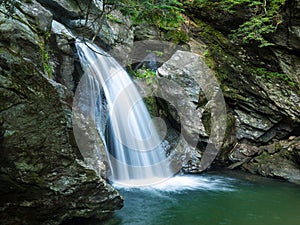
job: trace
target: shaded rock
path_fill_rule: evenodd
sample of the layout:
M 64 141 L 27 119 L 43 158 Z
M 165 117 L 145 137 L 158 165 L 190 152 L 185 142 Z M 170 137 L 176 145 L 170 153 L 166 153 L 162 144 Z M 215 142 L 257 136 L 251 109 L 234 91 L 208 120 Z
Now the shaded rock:
M 47 43 L 46 38 L 33 30 L 25 24 L 15 20 L 1 17 L 0 33 L 0 132 L 0 213 L 1 221 L 8 225 L 13 224 L 33 224 L 59 224 L 66 220 L 74 218 L 96 218 L 102 220 L 111 215 L 114 210 L 122 207 L 122 199 L 116 191 L 91 169 L 86 166 L 73 139 L 71 112 L 68 101 L 68 92 L 66 87 L 50 79 L 45 67 L 49 61 L 45 61 L 44 57 L 47 52 L 45 47 Z M 40 24 L 38 31 L 44 31 L 50 34 L 51 16 L 39 23 L 39 13 L 27 19 L 29 25 Z M 28 7 L 38 3 L 32 1 Z M 20 16 L 27 18 L 27 13 Z
M 300 27 L 300 2 L 299 0 L 296 0 L 292 1 L 286 1 L 286 3 L 281 12 L 282 22 L 278 27 L 275 33 L 269 37 L 276 45 L 275 48 L 280 46 L 281 47 L 285 48 L 287 50 L 292 50 L 299 51 L 300 49 L 299 43 L 300 39 L 300 31 L 299 33 Z
M 295 128 L 299 126 L 300 98 L 297 88 L 300 85 L 294 79 L 294 85 L 284 79 L 276 76 L 266 69 L 262 69 L 262 67 L 276 68 L 280 71 L 279 63 L 276 62 L 276 58 L 270 49 L 259 50 L 253 54 L 253 48 L 249 49 L 232 45 L 224 35 L 206 24 L 199 22 L 199 29 L 199 36 L 206 44 L 206 48 L 203 52 L 210 67 L 215 70 L 227 103 L 236 117 L 236 134 L 239 141 L 247 140 L 257 144 L 265 144 L 274 139 L 282 139 L 287 137 Z M 271 55 L 267 61 L 258 51 L 263 51 L 265 55 Z M 286 74 L 285 77 L 292 77 L 298 75 L 294 73 L 292 74 Z M 258 65 L 261 61 L 265 64 Z
M 54 19 L 68 26 L 70 25 L 72 20 L 77 19 L 78 19 L 82 16 L 81 11 L 87 7 L 86 2 L 82 4 L 82 1 L 77 1 L 73 0 L 69 1 L 61 0 L 37 0 L 43 7 L 49 10 L 50 10 L 53 15 Z
M 27 21 L 31 24 L 32 28 L 34 26 L 35 29 L 38 29 L 45 32 L 49 31 L 51 24 L 52 18 L 52 14 L 46 9 L 42 7 L 39 3 L 35 1 L 30 1 L 32 2 L 27 2 L 27 4 L 21 4 L 19 10 L 27 17 L 25 17 Z
M 299 136 L 300 115 L 299 48 L 299 0 L 295 1 L 286 1 L 281 13 L 282 21 L 275 32 L 265 38 L 276 45 L 259 49 L 254 43 L 250 45 L 243 45 L 233 44 L 228 35 L 232 29 L 236 29 L 239 25 L 248 19 L 251 13 L 240 13 L 248 9 L 242 8 L 234 13 L 224 12 L 217 4 L 207 8 L 207 10 L 189 9 L 196 24 L 192 29 L 194 36 L 199 44 L 191 43 L 191 49 L 205 56 L 206 61 L 210 68 L 214 70 L 219 81 L 229 110 L 234 117 L 234 122 L 229 136 L 231 141 L 224 145 L 216 164 L 220 166 L 231 164 L 230 168 L 242 168 L 265 176 L 280 177 L 295 182 L 299 179 L 299 161 L 295 150 L 290 151 L 280 150 L 276 147 L 286 142 L 293 144 L 288 138 L 293 135 Z
M 42 0 L 38 0 L 43 6 L 52 12 L 54 19 L 63 24 L 73 31 L 73 32 L 78 38 L 96 41 L 101 47 L 108 49 L 114 46 L 124 45 L 128 46 L 132 45 L 133 39 L 133 29 L 128 29 L 131 25 L 130 19 L 124 16 L 118 11 L 109 9 L 109 4 L 103 4 L 102 1 L 68 1 L 60 0 L 56 1 Z M 108 17 L 107 11 L 109 11 L 109 15 Z
M 148 25 L 144 24 L 145 25 L 139 25 L 134 28 L 134 33 L 135 41 L 151 40 L 159 40 L 159 37 L 160 35 L 157 29 L 154 28 L 156 27 L 152 27 Z
M 300 137 L 294 137 L 287 140 L 277 142 L 273 144 L 258 147 L 247 144 L 242 144 L 237 147 L 230 155 L 231 161 L 243 162 L 239 164 L 234 164 L 231 166 L 232 168 L 239 167 L 253 173 L 259 174 L 265 176 L 278 178 L 282 178 L 295 183 L 300 184 Z
M 67 89 L 71 92 L 75 91 L 75 89 L 80 77 L 75 67 L 76 66 L 74 44 L 75 38 L 65 26 L 61 24 L 54 20 L 53 19 L 52 25 L 50 41 L 49 46 L 51 49 L 52 54 L 50 56 L 51 63 L 53 67 L 54 79 L 58 82 L 62 84 L 67 87 Z
M 30 29 L 30 27 L 26 26 L 20 22 L 9 20 L 1 16 L 0 19 L 1 23 L 0 24 L 1 34 L 0 32 L 1 43 L 1 47 L 8 47 L 14 53 L 19 53 L 23 58 L 25 60 L 33 62 L 38 69 L 43 69 L 42 60 L 41 55 L 37 54 L 40 52 L 40 44 L 42 41 L 39 36 Z M 48 20 L 49 24 L 52 22 Z M 26 19 L 25 17 L 23 14 L 23 18 Z
M 291 80 L 295 80 L 299 85 L 300 81 L 300 75 L 299 77 L 300 71 L 300 58 L 296 55 L 298 54 L 289 54 L 291 53 L 287 50 L 285 51 L 281 49 L 282 50 L 278 50 L 274 48 L 272 48 L 272 50 L 276 56 L 279 64 L 282 70 L 285 74 L 289 74 L 291 76 Z
M 240 161 L 246 159 L 244 158 L 252 157 L 261 153 L 261 151 L 258 147 L 249 145 L 247 144 L 240 144 L 238 145 L 237 145 L 229 156 L 232 161 Z
M 130 18 L 123 16 L 119 11 L 115 10 L 110 13 L 110 16 L 106 22 L 104 22 L 100 33 L 99 32 L 99 37 L 106 43 L 110 46 L 118 46 L 123 45 L 128 47 L 132 46 L 134 38 L 133 28 L 131 26 L 131 22 Z
M 224 10 L 224 4 L 216 1 L 212 1 L 205 4 L 195 4 L 196 7 L 188 7 L 187 10 L 192 17 L 201 18 L 204 22 L 225 33 L 230 33 L 233 29 L 237 29 L 241 24 L 251 17 L 251 11 L 245 4 L 241 4 L 233 7 L 232 10 Z M 236 12 L 233 11 L 236 10 Z

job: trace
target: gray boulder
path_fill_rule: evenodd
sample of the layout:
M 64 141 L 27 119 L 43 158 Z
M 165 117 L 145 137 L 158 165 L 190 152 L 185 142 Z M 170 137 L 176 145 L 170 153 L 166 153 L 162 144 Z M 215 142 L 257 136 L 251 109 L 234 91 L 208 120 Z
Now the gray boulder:
M 177 129 L 180 133 L 181 140 L 175 150 L 176 154 L 183 154 L 182 158 L 187 161 L 183 165 L 184 172 L 200 172 L 208 168 L 218 153 L 223 141 L 226 125 L 226 114 L 225 103 L 220 88 L 216 79 L 200 55 L 194 53 L 178 50 L 173 56 L 158 69 L 158 90 L 159 96 L 165 100 L 161 105 L 167 114 L 172 126 Z M 204 116 L 205 112 L 209 112 L 210 116 L 209 123 L 205 127 Z

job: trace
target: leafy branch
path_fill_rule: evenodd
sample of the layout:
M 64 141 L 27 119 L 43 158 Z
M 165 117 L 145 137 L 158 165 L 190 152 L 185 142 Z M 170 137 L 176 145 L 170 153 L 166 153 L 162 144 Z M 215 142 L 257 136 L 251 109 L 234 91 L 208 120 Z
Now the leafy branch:
M 265 37 L 265 35 L 275 32 L 278 26 L 278 25 L 282 23 L 282 19 L 280 15 L 280 9 L 284 4 L 286 0 L 272 0 L 252 1 L 251 3 L 247 0 L 248 5 L 252 8 L 253 14 L 251 18 L 247 21 L 239 26 L 238 30 L 233 30 L 233 34 L 230 36 L 236 41 L 240 41 L 240 40 L 244 43 L 250 43 L 251 41 L 255 41 L 259 43 L 259 47 L 263 47 L 267 46 L 274 45 L 274 44 L 268 41 Z

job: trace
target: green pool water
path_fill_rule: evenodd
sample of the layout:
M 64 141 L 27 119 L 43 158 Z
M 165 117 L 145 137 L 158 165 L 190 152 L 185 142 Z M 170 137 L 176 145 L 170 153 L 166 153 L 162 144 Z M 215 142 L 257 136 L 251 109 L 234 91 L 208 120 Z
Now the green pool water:
M 199 175 L 176 177 L 154 188 L 118 188 L 125 199 L 125 204 L 123 208 L 115 213 L 113 217 L 104 224 L 107 225 L 214 225 L 300 225 L 300 186 L 295 185 L 285 182 L 237 173 L 216 173 L 210 173 L 203 175 Z

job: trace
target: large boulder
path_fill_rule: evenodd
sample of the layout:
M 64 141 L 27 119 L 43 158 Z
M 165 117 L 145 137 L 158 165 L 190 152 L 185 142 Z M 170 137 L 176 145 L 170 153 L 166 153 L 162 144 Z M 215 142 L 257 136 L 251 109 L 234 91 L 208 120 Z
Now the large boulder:
M 216 156 L 222 145 L 226 126 L 226 106 L 218 83 L 212 72 L 207 66 L 205 62 L 201 56 L 197 54 L 179 50 L 174 53 L 170 59 L 166 62 L 157 70 L 158 74 L 158 94 L 164 101 L 160 103 L 161 106 L 166 113 L 172 127 L 176 129 L 180 134 L 181 139 L 175 149 L 175 154 L 179 156 L 181 151 L 181 158 L 187 161 L 182 164 L 183 172 L 200 172 L 208 168 Z
M 85 164 L 74 140 L 72 131 L 71 104 L 69 90 L 64 86 L 51 79 L 57 75 L 53 70 L 47 50 L 47 38 L 50 31 L 52 20 L 51 13 L 35 1 L 20 6 L 22 10 L 16 12 L 22 18 L 22 22 L 1 16 L 0 35 L 1 50 L 0 59 L 0 147 L 0 210 L 1 224 L 60 224 L 64 221 L 81 218 L 95 218 L 103 220 L 112 214 L 114 210 L 122 207 L 122 199 L 116 190 L 111 187 L 103 178 Z M 39 14 L 33 9 L 38 9 Z

